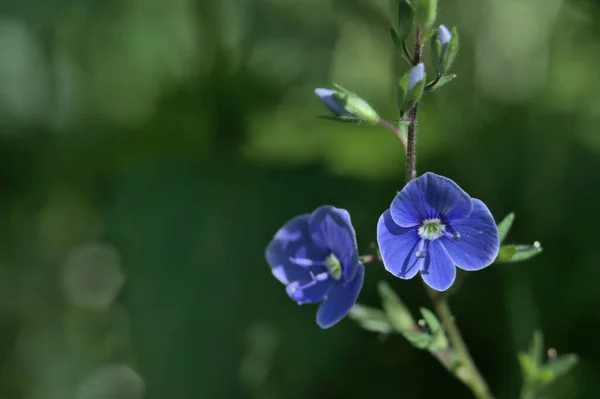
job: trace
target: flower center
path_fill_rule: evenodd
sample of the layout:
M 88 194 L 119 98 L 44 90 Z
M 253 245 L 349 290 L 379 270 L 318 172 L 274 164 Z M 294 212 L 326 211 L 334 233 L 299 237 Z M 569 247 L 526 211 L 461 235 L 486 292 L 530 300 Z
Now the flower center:
M 440 222 L 442 221 L 438 218 L 434 218 L 430 219 L 425 219 L 422 224 L 418 231 L 419 236 L 423 239 L 430 240 L 434 240 L 439 238 L 445 234 L 446 226 Z
M 342 276 L 342 267 L 340 262 L 334 254 L 333 253 L 329 255 L 328 255 L 324 262 L 325 267 L 332 278 L 336 280 L 340 280 Z

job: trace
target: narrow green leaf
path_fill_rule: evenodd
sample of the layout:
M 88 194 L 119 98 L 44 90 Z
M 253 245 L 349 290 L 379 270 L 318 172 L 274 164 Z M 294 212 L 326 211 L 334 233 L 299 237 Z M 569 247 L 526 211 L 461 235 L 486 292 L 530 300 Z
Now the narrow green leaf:
M 380 281 L 378 285 L 378 289 L 382 302 L 382 306 L 387 316 L 391 323 L 398 332 L 403 332 L 415 329 L 417 326 L 410 312 L 392 288 L 384 281 Z
M 565 354 L 567 355 L 562 355 L 550 361 L 540 369 L 538 376 L 540 382 L 547 384 L 553 381 L 557 378 L 566 374 L 577 364 L 578 360 L 578 356 L 575 354 Z
M 529 354 L 522 352 L 518 354 L 518 358 L 521 368 L 522 373 L 525 378 L 528 379 L 536 378 L 537 374 L 537 368 L 534 361 Z
M 432 27 L 435 22 L 437 14 L 438 2 L 437 0 L 411 0 L 411 6 L 413 7 L 415 14 L 415 20 L 422 31 L 428 30 Z
M 355 304 L 351 309 L 348 315 L 349 319 L 355 320 L 364 330 L 385 334 L 389 334 L 393 332 L 394 328 L 387 316 L 382 310 L 358 304 Z
M 543 362 L 544 348 L 544 341 L 542 331 L 536 330 L 533 335 L 532 341 L 528 350 L 528 352 L 536 367 L 536 368 L 540 366 Z
M 403 333 L 403 334 L 406 339 L 414 346 L 420 349 L 426 349 L 430 347 L 432 340 L 432 336 L 428 334 L 412 331 L 407 331 Z
M 501 244 L 506 238 L 513 224 L 515 217 L 515 215 L 513 211 L 506 216 L 504 218 L 497 226 L 499 231 L 500 240 Z
M 457 77 L 457 75 L 455 74 L 449 74 L 451 75 L 446 75 L 442 76 L 438 82 L 429 90 L 431 92 L 436 91 Z
M 497 257 L 495 261 L 496 262 L 500 263 L 504 263 L 509 262 L 516 252 L 516 249 L 511 245 L 505 245 L 500 247 L 498 256 Z
M 540 243 L 536 241 L 533 245 L 505 245 L 500 248 L 499 256 L 497 257 L 496 262 L 503 263 L 514 263 L 524 261 L 529 259 L 537 255 L 542 252 L 542 248 Z
M 441 329 L 441 324 L 435 314 L 426 308 L 420 308 L 420 311 L 424 319 L 432 333 L 435 333 Z
M 443 73 L 445 73 L 449 70 L 455 59 L 458 53 L 459 49 L 459 35 L 456 27 L 453 27 L 451 31 L 452 37 L 450 41 L 447 46 L 447 48 L 443 57 L 442 63 L 443 67 Z
M 400 42 L 406 39 L 412 30 L 414 13 L 413 9 L 407 0 L 391 0 L 392 29 Z

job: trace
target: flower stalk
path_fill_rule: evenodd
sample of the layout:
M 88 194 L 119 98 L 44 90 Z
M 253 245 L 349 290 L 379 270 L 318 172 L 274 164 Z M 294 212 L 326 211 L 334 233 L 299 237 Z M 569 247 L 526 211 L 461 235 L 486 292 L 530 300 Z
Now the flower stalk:
M 442 324 L 450 342 L 451 348 L 458 360 L 458 368 L 453 363 L 448 361 L 446 356 L 434 356 L 458 379 L 468 386 L 477 399 L 493 399 L 486 382 L 475 364 L 468 350 L 453 316 L 445 295 L 438 292 L 426 286 L 427 293 L 433 303 L 435 311 Z M 409 124 L 406 145 L 406 179 L 407 183 L 416 178 L 416 146 L 418 102 L 408 112 Z M 422 47 L 421 40 L 421 32 L 418 28 L 416 33 L 414 53 L 411 58 L 413 67 L 421 62 Z

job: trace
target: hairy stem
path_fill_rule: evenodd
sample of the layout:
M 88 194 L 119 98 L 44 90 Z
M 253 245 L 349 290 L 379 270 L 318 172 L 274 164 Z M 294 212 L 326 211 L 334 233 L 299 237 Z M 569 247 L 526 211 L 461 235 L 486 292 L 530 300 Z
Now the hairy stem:
M 416 177 L 416 128 L 417 122 L 418 102 L 409 111 L 409 118 L 410 122 L 407 134 L 406 157 L 406 181 L 408 182 Z M 421 33 L 419 29 L 417 29 L 416 34 L 414 54 L 412 57 L 412 65 L 415 66 L 420 63 L 422 50 L 421 39 Z
M 453 375 L 469 387 L 476 398 L 481 399 L 493 399 L 488 387 L 472 359 L 461 335 L 460 331 L 454 321 L 454 318 L 445 296 L 427 287 L 427 292 L 433 303 L 435 311 L 442 324 L 450 342 L 451 348 L 450 348 L 457 360 L 457 365 L 448 363 L 447 357 L 441 357 L 434 355 Z M 415 178 L 417 174 L 416 169 L 416 146 L 417 124 L 418 102 L 409 111 L 409 119 L 410 123 L 408 129 L 406 148 L 406 181 L 408 182 Z M 422 49 L 421 40 L 421 33 L 417 28 L 415 43 L 414 55 L 412 56 L 413 66 L 415 66 L 420 62 Z
M 470 388 L 476 398 L 481 399 L 492 399 L 493 397 L 489 390 L 487 384 L 481 375 L 472 358 L 457 326 L 445 296 L 429 288 L 428 287 L 427 291 L 433 303 L 435 311 L 442 324 L 450 342 L 459 365 L 454 369 L 454 375 L 458 378 Z

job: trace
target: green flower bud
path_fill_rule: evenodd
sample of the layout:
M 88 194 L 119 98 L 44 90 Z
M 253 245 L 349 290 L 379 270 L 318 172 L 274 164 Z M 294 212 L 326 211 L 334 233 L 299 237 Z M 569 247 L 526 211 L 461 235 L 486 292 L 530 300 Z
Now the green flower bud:
M 315 92 L 327 108 L 338 117 L 348 119 L 358 119 L 369 123 L 376 124 L 380 119 L 376 111 L 364 100 L 355 94 L 336 84 L 335 86 L 337 90 L 333 90 L 320 88 L 316 89 Z
M 426 79 L 425 67 L 423 63 L 419 63 L 403 76 L 400 80 L 398 94 L 398 103 L 399 107 L 402 111 L 406 111 L 413 107 L 421 98 L 423 96 Z
M 448 71 L 457 55 L 459 47 L 459 37 L 456 28 L 453 28 L 451 33 L 443 24 L 438 29 L 437 35 L 432 38 L 432 56 L 436 71 L 439 75 L 443 75 Z

